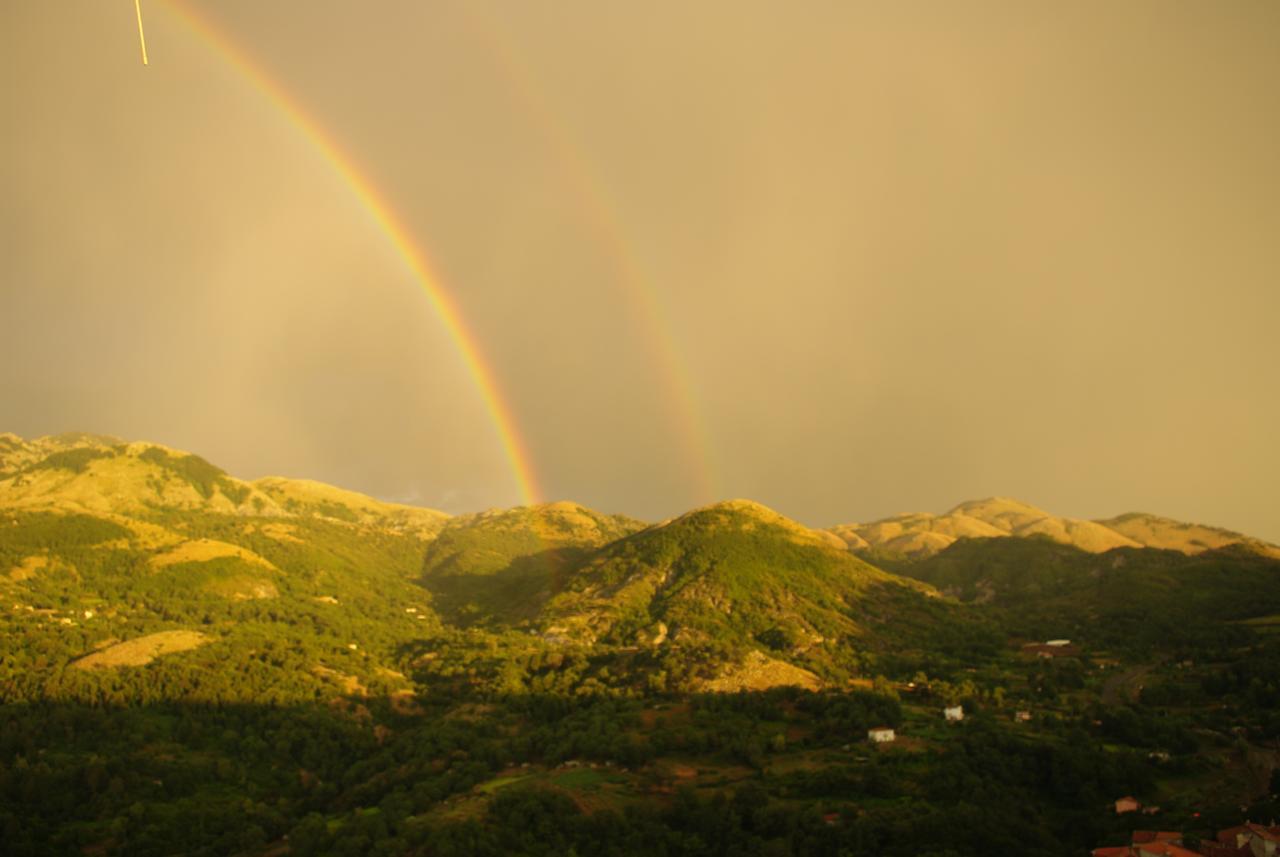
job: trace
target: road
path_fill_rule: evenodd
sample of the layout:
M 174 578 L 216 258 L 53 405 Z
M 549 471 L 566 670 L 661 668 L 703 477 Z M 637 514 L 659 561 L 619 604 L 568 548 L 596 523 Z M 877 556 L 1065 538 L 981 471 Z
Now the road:
M 1147 676 L 1160 664 L 1154 663 L 1134 667 L 1112 676 L 1105 681 L 1102 689 L 1101 696 L 1103 703 L 1109 706 L 1125 703 L 1133 703 L 1137 702 L 1139 694 L 1145 683 Z

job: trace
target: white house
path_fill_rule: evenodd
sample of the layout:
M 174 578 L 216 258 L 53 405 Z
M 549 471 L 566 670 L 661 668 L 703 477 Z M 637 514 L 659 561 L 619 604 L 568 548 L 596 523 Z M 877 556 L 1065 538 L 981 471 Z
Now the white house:
M 951 707 L 946 707 L 943 712 L 946 721 L 953 722 L 962 721 L 964 718 L 964 712 L 962 706 L 953 706 Z
M 878 727 L 868 730 L 868 739 L 874 743 L 886 743 L 895 741 L 895 734 L 894 729 L 887 727 Z

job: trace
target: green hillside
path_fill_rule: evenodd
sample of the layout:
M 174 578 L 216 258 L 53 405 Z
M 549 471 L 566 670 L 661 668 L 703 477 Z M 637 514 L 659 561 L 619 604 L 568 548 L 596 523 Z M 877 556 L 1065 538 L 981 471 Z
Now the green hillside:
M 915 562 L 900 561 L 887 564 L 899 573 L 927 582 L 963 601 L 1006 612 L 1005 625 L 1031 638 L 1066 637 L 1140 650 L 1149 647 L 1167 648 L 1221 629 L 1225 624 L 1280 612 L 1280 561 L 1239 544 L 1189 555 L 1173 550 L 1119 548 L 1103 553 L 1091 553 L 1043 538 L 962 539 L 935 555 Z
M 339 673 L 367 687 L 390 687 L 387 674 L 403 641 L 436 626 L 427 595 L 414 582 L 423 545 L 418 539 L 319 519 L 245 519 L 235 516 L 170 513 L 160 526 L 123 523 L 82 514 L 17 511 L 0 518 L 0 630 L 13 645 L 0 661 L 0 690 L 7 699 L 145 700 L 157 696 L 209 700 L 289 700 L 322 698 L 343 692 L 328 676 Z M 70 668 L 74 661 L 106 645 L 171 630 L 199 631 L 213 641 L 199 650 L 162 658 L 149 666 L 103 674 Z M 157 542 L 158 534 L 172 534 L 172 541 Z
M 846 678 L 874 662 L 875 654 L 893 647 L 917 645 L 940 618 L 949 617 L 960 630 L 982 634 L 927 587 L 876 569 L 837 546 L 826 534 L 810 530 L 756 503 L 733 501 L 697 510 L 608 545 L 569 574 L 562 588 L 543 609 L 540 620 L 544 635 L 573 640 L 697 652 L 696 658 L 734 662 L 752 650 L 803 668 L 831 680 Z
M 696 510 L 664 524 L 646 529 L 600 551 L 573 573 L 545 611 L 546 621 L 566 625 L 571 635 L 627 642 L 657 622 L 667 623 L 672 640 L 712 637 L 744 642 L 776 626 L 795 638 L 839 637 L 858 630 L 849 610 L 859 594 L 873 583 L 884 583 L 889 577 L 835 547 L 820 536 L 759 505 L 735 501 Z
M 950 546 L 919 559 L 870 563 L 848 550 L 856 533 L 815 531 L 747 500 L 713 504 L 654 526 L 564 502 L 459 516 L 392 504 L 304 479 L 240 480 L 192 453 L 86 434 L 26 440 L 0 434 L 0 828 L 5 854 L 206 855 L 813 855 L 1075 855 L 1125 841 L 1138 824 L 1210 835 L 1216 828 L 1280 811 L 1272 770 L 1280 767 L 1280 563 L 1245 545 L 1188 552 L 1132 547 L 1090 552 L 1062 543 L 1021 506 L 969 507 L 971 520 L 895 520 L 880 535 L 917 525 Z M 1172 523 L 1146 515 L 1117 521 L 1134 541 L 1172 538 Z M 1115 816 L 1111 801 L 1126 793 L 1162 807 L 1159 818 Z M 1076 647 L 1044 660 L 1022 642 L 1068 636 Z M 1040 535 L 992 537 L 975 515 Z M 895 728 L 894 744 L 869 744 L 870 727 Z M 1176 531 L 1208 545 L 1212 527 Z M 941 708 L 959 705 L 966 720 L 948 724 Z
M 423 583 L 436 595 L 439 609 L 454 623 L 503 625 L 530 621 L 544 602 L 562 585 L 565 574 L 585 560 L 595 549 L 638 530 L 645 525 L 626 516 L 601 514 L 572 503 L 563 502 L 459 516 L 443 527 L 426 550 L 422 566 Z
M 387 690 L 408 685 L 396 669 L 404 642 L 440 626 L 416 578 L 426 544 L 448 517 L 435 511 L 398 506 L 319 484 L 276 479 L 251 484 L 234 478 L 200 457 L 154 445 L 76 434 L 28 441 L 5 435 L 3 466 L 12 474 L 0 481 L 0 630 L 12 645 L 0 661 L 0 689 L 7 700 L 135 701 L 159 698 L 237 701 L 294 701 L 337 697 L 355 687 Z M 80 662 L 110 667 L 113 661 L 96 654 L 166 633 L 201 634 L 201 647 L 160 655 L 144 664 L 83 670 Z

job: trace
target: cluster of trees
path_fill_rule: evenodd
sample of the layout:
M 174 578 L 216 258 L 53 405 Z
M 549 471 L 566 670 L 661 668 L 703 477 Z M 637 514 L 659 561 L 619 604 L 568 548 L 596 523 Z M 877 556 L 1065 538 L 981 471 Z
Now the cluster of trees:
M 62 514 L 44 511 L 30 512 L 6 512 L 0 520 L 0 560 L 15 561 L 31 551 L 82 548 L 129 536 L 130 532 L 120 524 L 90 515 L 76 513 Z
M 1141 657 L 1153 652 L 1194 651 L 1248 643 L 1248 632 L 1224 620 L 1244 619 L 1280 612 L 1280 587 L 1275 586 L 1280 562 L 1235 545 L 1190 556 L 1171 550 L 1120 548 L 1097 555 L 1041 538 L 962 539 L 936 555 L 920 561 L 891 561 L 884 566 L 933 584 L 967 600 L 990 599 L 989 603 L 972 605 L 1008 631 L 1030 639 L 1060 637 L 1089 639 L 1093 644 Z
M 1208 650 L 1194 661 L 1184 661 L 1178 677 L 1143 689 L 1141 702 L 1150 709 L 1174 705 L 1196 707 L 1198 725 L 1226 732 L 1241 730 L 1257 744 L 1280 741 L 1280 635 L 1272 633 L 1267 635 L 1249 635 L 1247 644 L 1230 650 Z
M 207 499 L 212 497 L 214 491 L 218 490 L 238 505 L 248 497 L 250 490 L 247 485 L 239 484 L 230 479 L 224 471 L 197 455 L 189 454 L 174 455 L 158 447 L 150 447 L 142 452 L 138 457 L 143 460 L 156 465 L 192 486 L 201 496 Z
M 99 459 L 113 457 L 114 453 L 108 450 L 90 447 L 80 447 L 72 449 L 58 451 L 29 466 L 26 471 L 63 469 L 78 474 L 84 473 L 92 461 Z
M 911 727 L 907 708 L 884 680 L 879 690 L 812 693 L 791 689 L 729 695 L 646 696 L 631 689 L 579 694 L 584 679 L 602 674 L 587 653 L 526 649 L 519 662 L 525 674 L 577 674 L 571 692 L 502 692 L 482 681 L 437 682 L 416 701 L 422 716 L 403 716 L 387 698 L 388 684 L 355 706 L 324 703 L 305 648 L 265 635 L 246 639 L 242 665 L 161 662 L 143 670 L 65 675 L 40 689 L 40 701 L 0 706 L 0 827 L 9 854 L 60 853 L 103 844 L 116 853 L 251 853 L 287 835 L 296 854 L 397 853 L 428 845 L 433 853 L 608 853 L 627 854 L 639 840 L 650 854 L 976 853 L 999 848 L 1063 855 L 1122 837 L 1106 807 L 1117 795 L 1149 791 L 1156 775 L 1196 770 L 1177 760 L 1196 749 L 1192 725 L 1153 705 L 1091 708 L 1038 721 L 1036 730 L 1018 729 L 981 711 L 985 677 L 964 725 L 922 752 L 872 751 L 862 740 L 871 725 Z M 443 809 L 517 762 L 547 770 L 572 759 L 613 764 L 630 772 L 635 796 L 612 811 L 584 813 L 563 789 L 499 788 L 480 819 L 464 820 Z M 745 782 L 654 797 L 644 790 L 659 783 L 662 759 L 711 759 L 755 771 Z M 509 640 L 476 630 L 441 637 L 442 660 L 474 655 L 475 663 L 501 663 Z M 1266 693 L 1274 651 L 1263 645 L 1224 672 L 1233 689 Z M 1078 669 L 1062 663 L 1028 665 L 1027 674 Z M 1152 748 L 1175 752 L 1174 768 L 1149 758 Z M 282 674 L 300 685 L 280 694 Z M 105 704 L 119 691 L 129 706 Z M 58 682 L 84 683 L 64 694 Z M 944 682 L 919 676 L 935 692 Z
M 644 702 L 626 699 L 523 695 L 479 701 L 426 697 L 424 716 L 407 718 L 372 700 L 369 715 L 322 704 L 300 706 L 160 704 L 119 708 L 47 703 L 0 707 L 0 828 L 9 854 L 75 853 L 86 846 L 135 855 L 252 853 L 286 835 L 297 854 L 398 853 L 428 845 L 431 853 L 648 854 L 919 854 L 950 849 L 959 854 L 998 849 L 1059 855 L 1091 844 L 1110 830 L 1105 804 L 1117 794 L 1149 787 L 1152 769 L 1141 751 L 1111 752 L 1070 724 L 1061 736 L 1034 740 L 980 721 L 929 753 L 872 753 L 862 760 L 836 746 L 869 723 L 896 722 L 903 715 L 896 699 L 872 693 L 775 692 L 698 698 L 656 723 L 644 724 Z M 441 809 L 518 761 L 549 769 L 569 759 L 596 760 L 631 770 L 634 798 L 613 809 L 586 815 L 562 788 L 514 786 L 496 790 L 481 819 L 462 820 Z M 728 787 L 678 790 L 670 797 L 645 796 L 650 762 L 669 756 L 755 765 L 757 774 Z M 773 773 L 773 762 L 800 748 L 811 754 L 826 747 L 825 761 Z M 783 738 L 786 728 L 801 725 L 806 736 L 793 748 Z
M 171 510 L 155 512 L 152 521 L 194 539 L 208 538 L 240 545 L 266 559 L 275 569 L 230 555 L 205 561 L 158 565 L 153 560 L 161 551 L 116 522 L 88 515 L 41 512 L 8 512 L 0 523 L 0 575 L 27 562 L 32 571 L 8 585 L 0 610 L 0 630 L 7 642 L 0 654 L 0 702 L 35 702 L 43 699 L 111 703 L 193 700 L 233 702 L 301 702 L 335 694 L 334 682 L 316 674 L 317 665 L 354 678 L 373 694 L 404 686 L 404 680 L 392 681 L 386 669 L 408 668 L 402 657 L 407 642 L 439 630 L 428 596 L 415 582 L 423 544 L 419 537 L 308 518 L 276 520 Z M 147 667 L 91 673 L 68 666 L 104 639 L 124 640 L 171 629 L 199 630 L 214 641 L 201 649 L 164 657 Z M 290 538 L 273 538 L 263 527 L 281 526 Z M 252 597 L 262 585 L 270 597 Z

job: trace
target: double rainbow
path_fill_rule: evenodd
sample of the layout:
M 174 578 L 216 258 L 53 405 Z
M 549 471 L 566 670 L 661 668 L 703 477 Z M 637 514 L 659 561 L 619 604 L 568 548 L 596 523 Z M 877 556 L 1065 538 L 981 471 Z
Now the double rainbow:
M 697 504 L 707 504 L 718 497 L 714 449 L 697 399 L 693 382 L 660 301 L 638 253 L 633 248 L 597 174 L 590 168 L 590 161 L 545 98 L 532 73 L 501 20 L 486 12 L 483 4 L 462 3 L 457 5 L 461 21 L 468 25 L 476 44 L 483 47 L 506 83 L 511 98 L 534 127 L 555 160 L 570 197 L 576 202 L 581 219 L 596 243 L 613 264 L 615 278 L 629 306 L 632 318 L 639 324 L 651 359 L 665 381 L 668 407 L 682 445 L 685 470 L 692 483 Z
M 168 6 L 195 33 L 289 119 L 341 177 L 392 244 L 443 323 L 458 350 L 487 411 L 524 503 L 535 504 L 542 499 L 533 463 L 494 372 L 458 306 L 435 272 L 426 252 L 406 226 L 390 202 L 328 130 L 244 51 L 213 21 L 182 0 L 169 0 Z M 701 503 L 715 498 L 711 449 L 689 379 L 656 297 L 647 286 L 641 265 L 625 239 L 600 190 L 568 136 L 558 125 L 519 67 L 514 50 L 490 21 L 487 38 L 482 38 L 511 86 L 516 101 L 532 120 L 557 159 L 595 237 L 614 260 L 620 283 L 635 315 L 645 329 L 651 353 L 666 379 L 672 407 L 684 445 L 686 466 Z

